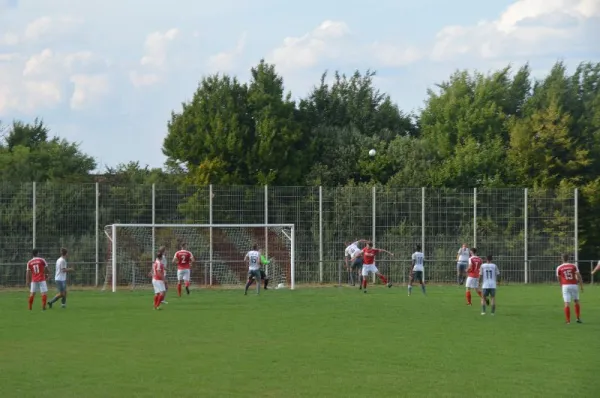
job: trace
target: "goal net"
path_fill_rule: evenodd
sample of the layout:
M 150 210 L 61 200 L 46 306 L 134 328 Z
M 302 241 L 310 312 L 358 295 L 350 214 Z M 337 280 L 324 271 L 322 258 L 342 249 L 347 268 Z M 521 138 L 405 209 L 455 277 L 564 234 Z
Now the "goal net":
M 294 290 L 295 284 L 294 246 L 295 242 L 294 224 L 122 224 L 113 224 L 105 227 L 104 231 L 107 238 L 106 263 L 107 263 L 103 290 L 110 288 L 114 292 L 123 287 L 133 289 L 151 286 L 150 272 L 158 249 L 162 246 L 166 247 L 167 283 L 174 283 L 177 279 L 176 267 L 173 263 L 173 256 L 179 249 L 181 244 L 185 243 L 196 259 L 191 271 L 191 285 L 218 286 L 243 286 L 247 280 L 248 266 L 244 261 L 245 254 L 256 244 L 268 261 L 268 265 L 263 266 L 272 286 L 283 285 Z

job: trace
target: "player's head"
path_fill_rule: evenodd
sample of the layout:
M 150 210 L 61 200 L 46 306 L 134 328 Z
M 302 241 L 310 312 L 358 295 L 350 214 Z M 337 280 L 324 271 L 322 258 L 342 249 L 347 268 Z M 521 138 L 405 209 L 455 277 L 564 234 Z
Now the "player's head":
M 486 257 L 487 262 L 490 263 L 494 260 L 493 259 L 492 255 L 489 255 L 489 253 Z
M 258 245 L 254 244 L 252 247 L 252 250 L 257 251 L 258 249 Z
M 67 249 L 65 248 L 61 248 L 60 251 L 62 257 L 66 257 L 68 253 Z
M 39 253 L 38 249 L 33 249 L 32 251 L 32 255 L 35 257 L 37 257 Z
M 373 245 L 372 241 L 368 241 L 367 240 L 366 245 L 368 248 L 372 248 L 373 246 Z
M 420 244 L 416 244 L 416 251 L 420 252 L 421 250 L 421 246 Z
M 161 246 L 160 248 L 159 246 L 158 252 L 162 254 L 164 254 L 166 250 L 166 247 L 165 246 Z
M 185 250 L 187 248 L 187 244 L 184 242 L 183 241 L 180 245 L 180 249 L 183 250 Z
M 570 258 L 569 254 L 565 253 L 563 253 L 562 255 L 561 253 L 561 258 L 564 263 L 565 261 L 565 263 L 569 261 L 569 256 Z
M 471 248 L 470 250 L 472 255 L 477 255 L 477 248 Z
M 158 252 L 157 250 L 156 258 L 160 260 L 161 258 L 162 260 L 163 254 L 160 250 Z
M 466 249 L 467 248 L 467 244 L 465 243 L 462 244 L 462 249 Z

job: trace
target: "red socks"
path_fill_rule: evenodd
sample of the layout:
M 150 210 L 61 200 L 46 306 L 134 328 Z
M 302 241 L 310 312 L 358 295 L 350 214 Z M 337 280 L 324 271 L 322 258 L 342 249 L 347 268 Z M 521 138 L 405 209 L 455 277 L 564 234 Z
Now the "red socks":
M 190 282 L 186 281 L 185 283 L 185 287 L 188 288 L 189 288 L 190 284 Z
M 472 304 L 472 300 L 471 293 L 472 292 L 468 291 L 466 293 L 467 304 Z
M 385 284 L 387 284 L 387 282 L 388 282 L 386 277 L 384 275 L 380 274 L 378 275 L 381 281 Z
M 482 292 L 480 290 L 476 290 L 477 293 L 480 298 L 482 297 Z
M 182 286 L 181 288 L 181 283 L 179 283 L 178 282 L 177 287 L 178 296 L 181 297 L 181 292 Z
M 366 289 L 367 287 L 367 278 L 365 277 L 363 277 L 362 286 L 363 284 L 363 289 Z
M 42 294 L 42 305 L 45 310 L 47 303 L 47 296 L 46 294 Z
M 580 305 L 579 303 L 575 303 L 575 311 L 577 319 L 580 319 Z
M 159 304 L 160 306 L 160 301 L 161 295 L 159 294 L 155 294 L 154 299 L 154 308 L 158 308 Z
M 30 295 L 28 301 L 28 306 L 29 310 L 32 310 L 32 306 L 34 301 L 34 296 L 32 295 Z
M 570 323 L 570 307 L 568 306 L 567 305 L 564 309 L 565 314 L 567 323 Z

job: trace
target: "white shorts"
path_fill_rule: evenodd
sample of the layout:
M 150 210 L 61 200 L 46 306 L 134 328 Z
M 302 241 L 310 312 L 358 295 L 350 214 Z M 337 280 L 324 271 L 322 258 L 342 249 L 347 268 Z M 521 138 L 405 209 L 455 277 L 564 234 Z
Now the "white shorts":
M 562 288 L 563 299 L 565 303 L 569 303 L 572 301 L 579 300 L 579 286 L 577 285 L 563 285 Z
M 156 294 L 163 293 L 166 291 L 165 286 L 165 284 L 163 280 L 154 280 L 153 278 L 152 283 L 154 289 L 154 293 Z
M 375 273 L 379 272 L 378 271 L 378 269 L 374 264 L 368 265 L 364 265 L 363 263 L 362 272 L 362 276 L 368 276 L 370 272 Z
M 182 269 L 177 271 L 177 280 L 179 281 L 183 280 L 187 282 L 191 281 L 190 280 L 190 269 Z
M 30 293 L 35 293 L 39 290 L 42 294 L 44 294 L 48 292 L 47 284 L 46 280 L 41 282 L 31 282 L 30 287 Z
M 479 286 L 479 278 L 467 277 L 465 286 L 467 287 L 465 288 L 473 288 L 477 289 Z

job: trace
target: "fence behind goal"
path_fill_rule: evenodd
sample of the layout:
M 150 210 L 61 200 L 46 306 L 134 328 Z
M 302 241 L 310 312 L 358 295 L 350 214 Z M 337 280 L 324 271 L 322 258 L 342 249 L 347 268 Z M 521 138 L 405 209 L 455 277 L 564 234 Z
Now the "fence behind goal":
M 297 284 L 345 283 L 347 275 L 341 268 L 345 243 L 360 238 L 372 239 L 376 245 L 394 252 L 394 258 L 381 256 L 379 264 L 395 283 L 405 280 L 411 254 L 416 243 L 422 244 L 426 257 L 426 277 L 429 282 L 454 282 L 456 252 L 463 242 L 479 248 L 481 254 L 492 253 L 506 278 L 515 283 L 553 282 L 558 253 L 565 252 L 573 253 L 577 262 L 577 190 L 499 189 L 470 189 L 363 187 L 270 187 L 226 186 L 182 187 L 159 185 L 118 185 L 103 183 L 80 184 L 44 183 L 0 183 L 0 287 L 24 286 L 24 269 L 32 247 L 37 247 L 53 268 L 61 245 L 69 249 L 69 261 L 76 269 L 68 283 L 80 286 L 103 286 L 110 259 L 109 242 L 103 230 L 106 225 L 123 224 L 293 224 L 295 228 L 295 278 Z M 201 258 L 206 258 L 206 246 L 188 247 Z M 208 286 L 211 281 L 209 274 L 196 282 Z M 140 262 L 150 266 L 150 259 L 140 258 Z M 167 244 L 157 239 L 156 245 Z M 124 285 L 132 282 L 123 278 Z

